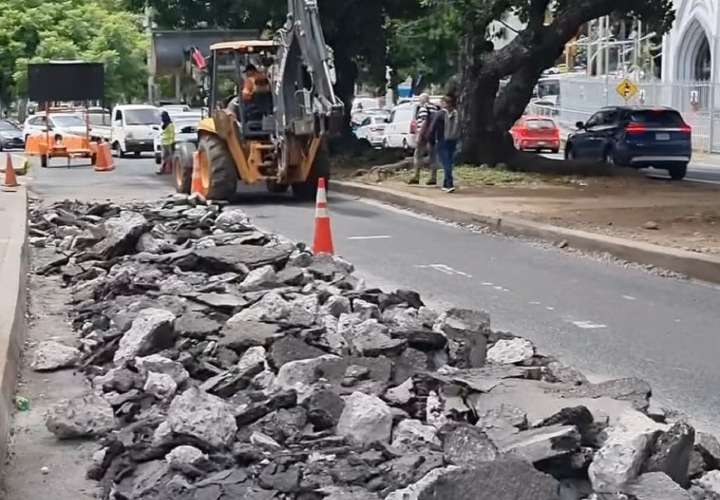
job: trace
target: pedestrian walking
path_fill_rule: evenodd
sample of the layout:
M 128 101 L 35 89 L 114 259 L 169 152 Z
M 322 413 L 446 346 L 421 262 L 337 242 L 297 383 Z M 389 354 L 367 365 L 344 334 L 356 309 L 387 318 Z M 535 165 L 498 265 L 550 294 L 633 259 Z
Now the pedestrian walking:
M 172 160 L 174 152 L 175 136 L 175 126 L 168 112 L 164 110 L 161 115 L 162 127 L 161 137 L 162 153 L 162 162 L 156 171 L 156 174 L 160 175 L 164 173 L 170 173 L 172 170 Z
M 460 124 L 459 115 L 456 106 L 456 97 L 449 95 L 442 99 L 442 109 L 433 120 L 431 132 L 431 142 L 437 150 L 437 156 L 443 168 L 444 174 L 443 191 L 450 193 L 455 192 L 453 173 L 455 153 L 460 136 Z
M 433 116 L 437 112 L 437 108 L 430 103 L 430 99 L 428 94 L 423 93 L 420 97 L 415 119 L 416 127 L 416 144 L 413 161 L 414 165 L 414 176 L 407 182 L 412 185 L 417 185 L 420 181 L 420 173 L 424 163 L 431 167 L 431 177 L 426 185 L 436 185 L 437 181 L 436 176 L 437 170 L 435 150 L 432 146 L 430 139 L 430 128 Z

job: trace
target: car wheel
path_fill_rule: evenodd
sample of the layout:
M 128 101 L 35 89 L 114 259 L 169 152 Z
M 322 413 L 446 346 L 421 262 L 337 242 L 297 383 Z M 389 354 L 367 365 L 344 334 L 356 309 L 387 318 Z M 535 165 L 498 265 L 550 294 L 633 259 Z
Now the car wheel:
M 679 181 L 684 179 L 687 173 L 687 169 L 688 165 L 686 164 L 677 164 L 668 168 L 668 172 L 672 180 Z
M 387 140 L 387 138 L 383 138 L 382 144 L 382 148 L 385 149 L 389 149 L 389 144 Z
M 609 149 L 605 152 L 604 157 L 604 163 L 609 166 L 614 166 L 615 164 L 615 159 L 613 151 Z
M 403 139 L 402 145 L 402 149 L 406 152 L 409 152 L 410 148 L 409 149 L 409 145 L 406 139 Z

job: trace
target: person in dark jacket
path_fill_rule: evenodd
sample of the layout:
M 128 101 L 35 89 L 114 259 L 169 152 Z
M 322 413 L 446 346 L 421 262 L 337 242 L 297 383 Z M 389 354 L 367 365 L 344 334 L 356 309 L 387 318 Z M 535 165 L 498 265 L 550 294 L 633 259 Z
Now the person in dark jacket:
M 444 173 L 443 191 L 450 193 L 455 191 L 453 175 L 454 161 L 455 154 L 460 134 L 460 122 L 458 112 L 456 108 L 456 100 L 454 96 L 449 95 L 444 97 L 442 102 L 443 108 L 433 119 L 430 136 L 431 144 L 436 148 L 439 161 L 443 167 Z

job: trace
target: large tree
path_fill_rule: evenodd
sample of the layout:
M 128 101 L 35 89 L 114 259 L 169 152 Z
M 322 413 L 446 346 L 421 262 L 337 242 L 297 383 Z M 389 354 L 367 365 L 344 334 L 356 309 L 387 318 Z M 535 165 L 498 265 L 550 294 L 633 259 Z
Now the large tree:
M 139 98 L 145 94 L 147 40 L 143 30 L 140 18 L 123 10 L 119 1 L 111 0 L 0 0 L 0 99 L 7 102 L 16 96 L 24 97 L 26 92 L 27 66 L 29 62 L 41 62 L 53 59 L 74 59 L 104 63 L 106 74 L 106 97 L 109 102 Z
M 458 89 L 463 119 L 463 154 L 466 160 L 475 163 L 495 163 L 508 160 L 515 153 L 508 131 L 524 111 L 532 95 L 533 89 L 544 70 L 554 65 L 567 45 L 590 20 L 611 14 L 640 18 L 659 33 L 667 31 L 675 18 L 671 0 L 426 0 L 436 9 L 449 9 L 457 12 L 464 21 L 460 38 L 462 76 Z M 492 23 L 504 20 L 508 13 L 515 13 L 526 25 L 510 43 L 495 51 L 489 29 Z M 508 82 L 500 88 L 503 80 Z

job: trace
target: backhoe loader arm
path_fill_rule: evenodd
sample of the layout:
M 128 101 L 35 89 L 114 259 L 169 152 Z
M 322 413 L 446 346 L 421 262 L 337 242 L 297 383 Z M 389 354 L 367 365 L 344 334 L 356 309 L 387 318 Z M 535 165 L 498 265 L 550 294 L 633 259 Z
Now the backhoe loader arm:
M 317 0 L 288 0 L 288 15 L 286 25 L 278 32 L 277 39 L 280 46 L 277 56 L 279 61 L 278 72 L 273 76 L 280 136 L 294 135 L 299 136 L 315 135 L 320 136 L 340 130 L 344 113 L 344 106 L 335 93 L 333 86 L 335 82 L 334 56 L 331 49 L 327 46 L 321 25 Z

